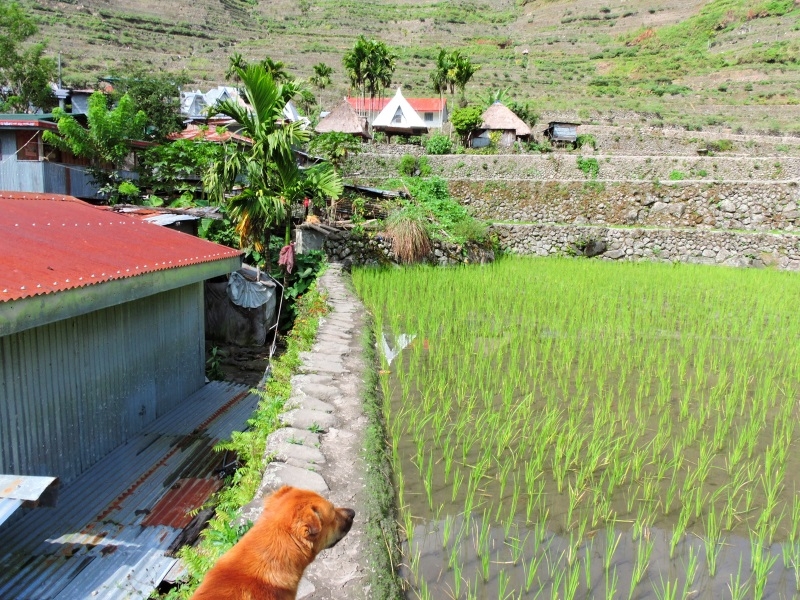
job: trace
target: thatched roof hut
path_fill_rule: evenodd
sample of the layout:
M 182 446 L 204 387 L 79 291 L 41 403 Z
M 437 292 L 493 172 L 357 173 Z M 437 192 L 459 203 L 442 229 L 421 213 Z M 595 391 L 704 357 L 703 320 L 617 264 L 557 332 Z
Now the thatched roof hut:
M 492 104 L 482 115 L 483 121 L 479 129 L 486 131 L 509 131 L 513 130 L 517 138 L 526 138 L 530 136 L 532 132 L 530 127 L 506 106 L 498 101 Z
M 345 100 L 322 119 L 319 122 L 315 129 L 317 133 L 338 132 L 361 136 L 363 138 L 369 138 L 366 118 L 359 116 L 351 105 Z
M 511 147 L 519 139 L 526 140 L 530 138 L 532 132 L 529 126 L 508 108 L 497 100 L 482 114 L 483 122 L 475 132 L 472 142 L 472 147 L 485 147 L 491 143 L 490 132 L 501 131 L 501 136 L 497 143 L 502 147 Z

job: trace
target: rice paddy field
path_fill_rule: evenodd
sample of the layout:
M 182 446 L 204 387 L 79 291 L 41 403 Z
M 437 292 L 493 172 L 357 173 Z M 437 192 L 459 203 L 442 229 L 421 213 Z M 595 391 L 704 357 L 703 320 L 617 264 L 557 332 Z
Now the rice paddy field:
M 792 598 L 800 596 L 800 454 L 798 448 L 800 405 L 800 277 L 784 272 L 648 263 L 615 264 L 589 260 L 516 258 L 490 265 L 448 269 L 354 270 L 353 282 L 372 315 L 378 346 L 384 348 L 380 378 L 404 542 L 404 573 L 410 598 L 513 599 L 627 598 L 632 599 L 715 598 Z

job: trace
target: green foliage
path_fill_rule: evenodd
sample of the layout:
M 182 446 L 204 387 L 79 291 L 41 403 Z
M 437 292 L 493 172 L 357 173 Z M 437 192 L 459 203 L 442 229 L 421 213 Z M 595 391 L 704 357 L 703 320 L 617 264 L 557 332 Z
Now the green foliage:
M 180 113 L 180 87 L 190 82 L 189 78 L 185 75 L 164 73 L 154 74 L 150 71 L 145 69 L 132 70 L 126 69 L 122 72 L 114 72 L 114 92 L 111 99 L 117 103 L 123 94 L 127 94 L 133 99 L 135 107 L 147 114 L 147 122 L 145 133 L 146 139 L 159 140 L 164 140 L 170 133 L 181 130 L 183 118 Z
M 125 180 L 121 182 L 118 187 L 118 194 L 126 199 L 133 199 L 140 194 L 140 189 L 135 184 L 130 181 Z
M 463 243 L 467 241 L 484 241 L 486 232 L 485 226 L 473 218 L 464 206 L 459 203 L 450 196 L 446 179 L 439 177 L 416 177 L 388 183 L 388 185 L 404 186 L 410 193 L 412 198 L 403 202 L 399 207 L 403 213 L 404 217 L 425 223 L 425 227 L 430 239 L 441 239 Z
M 538 142 L 534 141 L 530 142 L 527 146 L 528 150 L 534 152 L 546 153 L 553 152 L 553 147 L 551 142 L 547 139 L 543 139 Z
M 437 133 L 428 137 L 425 143 L 426 153 L 434 155 L 439 155 L 450 154 L 452 151 L 452 142 L 447 135 Z
M 707 142 L 706 146 L 709 151 L 713 152 L 717 152 L 730 151 L 734 149 L 734 145 L 732 141 L 727 139 L 720 139 Z
M 398 164 L 398 170 L 401 175 L 412 176 L 427 177 L 432 172 L 427 157 L 423 156 L 419 157 L 415 157 L 414 155 L 407 154 L 402 156 Z
M 466 141 L 471 132 L 481 125 L 482 121 L 482 111 L 480 107 L 476 106 L 466 106 L 468 107 L 458 108 L 452 111 L 450 115 L 450 121 L 456 133 Z
M 198 182 L 206 170 L 222 157 L 223 149 L 221 145 L 208 142 L 181 139 L 170 143 L 166 143 L 150 148 L 140 155 L 140 186 L 148 190 L 152 194 L 170 203 L 184 205 L 198 203 Z
M 680 181 L 686 179 L 685 174 L 680 171 L 676 170 L 674 170 L 670 172 L 668 179 L 672 181 Z
M 89 97 L 87 116 L 87 127 L 83 127 L 73 116 L 58 108 L 54 109 L 54 115 L 57 119 L 58 133 L 47 131 L 43 133 L 44 141 L 90 161 L 90 173 L 96 182 L 105 186 L 117 182 L 118 172 L 130 152 L 130 140 L 142 140 L 147 116 L 143 112 L 137 110 L 131 97 L 126 94 L 121 97 L 116 107 L 109 109 L 106 96 L 100 92 L 96 92 Z
M 452 95 L 457 88 L 463 98 L 465 87 L 480 67 L 472 63 L 470 58 L 464 55 L 458 50 L 448 51 L 444 49 L 440 49 L 437 59 L 435 69 L 430 77 L 434 91 L 438 93 L 445 93 L 449 90 Z
M 219 203 L 226 205 L 226 214 L 235 224 L 241 247 L 250 246 L 259 253 L 269 248 L 271 229 L 279 225 L 284 225 L 286 244 L 290 236 L 292 206 L 308 198 L 317 203 L 338 198 L 343 190 L 342 180 L 332 167 L 326 163 L 300 170 L 292 147 L 304 145 L 311 135 L 299 122 L 283 123 L 282 111 L 287 101 L 298 92 L 298 84 L 294 82 L 277 83 L 262 65 L 250 65 L 243 69 L 237 67 L 233 70 L 242 81 L 250 108 L 229 100 L 217 105 L 216 110 L 232 118 L 242 125 L 243 133 L 253 141 L 252 145 L 226 144 L 223 158 L 215 163 L 204 176 L 204 183 L 212 198 Z M 228 195 L 231 189 L 244 182 L 244 189 L 232 197 Z
M 539 119 L 539 115 L 532 103 L 526 101 L 523 103 L 511 100 L 505 105 L 524 122 L 531 127 L 535 126 Z
M 225 374 L 221 366 L 221 358 L 219 355 L 219 348 L 216 346 L 212 346 L 209 357 L 206 361 L 206 376 L 210 380 L 224 380 Z
M 310 78 L 310 82 L 321 89 L 324 89 L 331 84 L 331 76 L 334 72 L 333 68 L 322 62 L 320 62 L 313 66 L 314 75 Z
M 47 113 L 57 103 L 48 83 L 55 78 L 56 66 L 54 59 L 43 56 L 46 44 L 38 43 L 30 45 L 26 43 L 38 30 L 33 18 L 19 3 L 0 0 L 0 112 L 30 112 L 37 107 Z
M 309 144 L 309 152 L 322 157 L 329 161 L 337 170 L 340 170 L 345 160 L 350 156 L 360 153 L 363 149 L 363 145 L 360 138 L 351 134 L 336 132 L 326 132 L 318 135 L 311 140 Z
M 295 267 L 291 273 L 287 274 L 282 271 L 273 272 L 273 276 L 284 284 L 283 293 L 284 305 L 278 326 L 280 331 L 287 331 L 292 327 L 299 314 L 298 300 L 306 294 L 327 265 L 325 253 L 317 250 L 295 255 Z M 276 257 L 280 245 L 273 242 L 271 250 Z M 278 261 L 272 261 L 274 265 Z
M 361 88 L 364 95 L 373 98 L 384 89 L 390 86 L 396 65 L 397 53 L 392 50 L 383 42 L 372 39 L 366 39 L 362 34 L 357 40 L 353 48 L 344 54 L 342 61 L 351 83 L 354 87 Z
M 386 600 L 401 600 L 406 597 L 396 568 L 401 562 L 392 467 L 386 440 L 389 439 L 384 418 L 384 403 L 389 399 L 381 397 L 379 376 L 377 370 L 378 360 L 375 349 L 377 345 L 373 334 L 374 328 L 370 324 L 365 329 L 362 344 L 365 364 L 363 408 L 367 421 L 364 437 L 363 459 L 367 465 L 365 480 L 365 506 L 364 526 L 369 543 L 367 548 L 373 568 L 369 570 L 371 597 Z
M 593 150 L 597 150 L 597 142 L 596 137 L 592 134 L 578 134 L 575 144 L 576 148 L 582 148 L 585 146 L 590 146 Z
M 591 179 L 596 179 L 599 174 L 599 164 L 596 158 L 585 158 L 579 155 L 576 159 L 577 166 L 582 173 Z

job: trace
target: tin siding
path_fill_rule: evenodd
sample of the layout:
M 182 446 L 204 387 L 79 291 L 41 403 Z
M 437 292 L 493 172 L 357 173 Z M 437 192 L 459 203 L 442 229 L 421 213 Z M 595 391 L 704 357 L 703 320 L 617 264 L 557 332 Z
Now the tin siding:
M 202 282 L 136 301 L 0 338 L 0 472 L 33 475 L 55 475 L 68 482 L 204 384 L 204 336 Z

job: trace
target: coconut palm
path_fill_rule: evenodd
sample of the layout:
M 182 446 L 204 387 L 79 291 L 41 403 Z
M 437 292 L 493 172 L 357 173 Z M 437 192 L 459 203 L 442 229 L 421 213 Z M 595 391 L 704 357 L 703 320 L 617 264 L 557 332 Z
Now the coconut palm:
M 321 62 L 313 66 L 314 74 L 310 79 L 311 83 L 324 90 L 331 82 L 331 76 L 333 73 L 334 69 L 323 62 Z
M 271 230 L 278 225 L 285 225 L 287 238 L 290 232 L 292 205 L 307 197 L 313 200 L 337 199 L 343 191 L 343 182 L 327 162 L 303 171 L 298 165 L 292 148 L 308 142 L 309 134 L 299 122 L 284 123 L 282 110 L 299 88 L 296 82 L 277 83 L 259 63 L 236 71 L 243 84 L 248 106 L 229 100 L 219 103 L 215 110 L 232 118 L 242 126 L 241 133 L 251 140 L 249 145 L 231 143 L 226 146 L 224 157 L 207 172 L 204 182 L 212 198 L 225 206 L 234 224 L 242 247 L 250 245 L 263 254 L 268 247 Z M 228 198 L 233 187 L 242 184 L 242 190 Z

